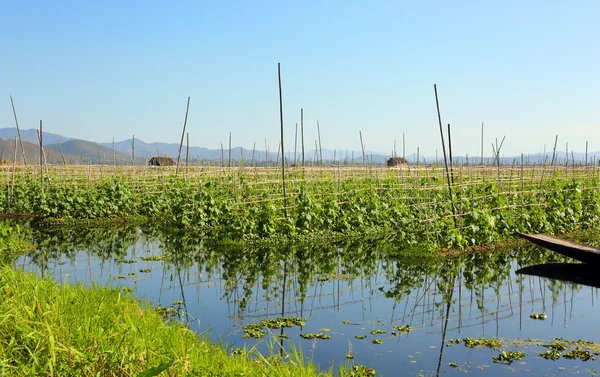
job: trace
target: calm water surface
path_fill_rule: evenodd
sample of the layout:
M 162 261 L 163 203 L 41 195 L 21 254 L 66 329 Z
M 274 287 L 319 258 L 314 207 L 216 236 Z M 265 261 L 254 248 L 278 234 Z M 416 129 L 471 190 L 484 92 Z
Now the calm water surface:
M 117 230 L 35 231 L 33 237 L 39 248 L 35 253 L 19 258 L 17 266 L 62 282 L 87 283 L 93 282 L 131 288 L 136 296 L 163 307 L 173 307 L 191 327 L 233 347 L 254 346 L 267 353 L 269 336 L 259 340 L 242 338 L 244 325 L 283 316 L 306 317 L 306 327 L 285 328 L 285 348 L 292 343 L 323 368 L 345 364 L 362 364 L 375 369 L 383 376 L 412 375 L 458 375 L 472 374 L 511 375 L 515 373 L 534 376 L 578 374 L 589 375 L 600 369 L 597 361 L 545 360 L 538 355 L 546 349 L 524 339 L 550 340 L 554 337 L 599 342 L 598 288 L 515 272 L 520 268 L 542 263 L 562 261 L 549 252 L 535 247 L 525 247 L 442 260 L 428 259 L 395 249 L 391 239 L 284 249 L 213 246 L 194 235 L 127 228 Z M 452 338 L 498 337 L 506 341 L 505 350 L 520 350 L 529 356 L 509 365 L 494 363 L 492 359 L 499 351 L 486 348 L 470 349 L 461 344 L 448 346 Z M 332 336 L 327 340 L 307 340 L 300 337 L 300 333 L 322 333 Z M 400 325 L 410 325 L 411 332 L 392 335 Z M 545 313 L 547 320 L 530 319 L 531 313 Z M 381 329 L 386 333 L 374 335 L 370 331 Z M 365 340 L 356 339 L 355 335 L 367 335 Z M 167 255 L 167 260 L 150 260 Z M 375 339 L 382 339 L 382 344 L 371 343 Z M 352 360 L 345 359 L 347 354 L 354 356 Z

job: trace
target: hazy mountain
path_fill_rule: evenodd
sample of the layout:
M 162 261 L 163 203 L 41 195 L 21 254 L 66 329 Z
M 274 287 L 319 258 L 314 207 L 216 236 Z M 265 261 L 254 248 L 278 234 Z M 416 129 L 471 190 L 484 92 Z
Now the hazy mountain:
M 84 163 L 89 162 L 97 163 L 98 162 L 112 164 L 113 162 L 113 150 L 99 144 L 83 140 L 72 139 L 64 142 L 53 144 L 47 145 L 46 148 L 60 154 L 61 147 L 63 153 L 74 157 Z M 117 163 L 127 161 L 127 162 L 131 161 L 131 157 L 115 150 L 114 158 Z
M 40 149 L 39 144 L 34 144 L 24 141 L 23 146 L 25 150 L 25 157 L 28 164 L 39 164 Z M 8 139 L 0 139 L 0 159 L 10 161 L 14 160 L 15 145 L 15 141 Z M 62 158 L 60 154 L 48 149 L 49 148 L 44 147 L 44 152 L 46 156 L 46 162 L 51 164 L 62 163 Z M 18 146 L 17 162 L 23 163 L 21 146 Z
M 47 145 L 59 142 L 63 142 L 72 139 L 60 135 L 46 132 L 43 132 L 43 145 Z M 37 129 L 29 129 L 25 130 L 20 130 L 21 137 L 24 142 L 28 142 L 34 144 L 39 145 L 39 142 L 37 134 Z M 0 128 L 0 138 L 5 139 L 9 139 L 14 140 L 17 135 L 17 131 L 16 126 L 12 128 Z
M 98 143 L 82 140 L 77 140 L 56 134 L 44 132 L 43 137 L 48 162 L 62 162 L 58 142 L 62 147 L 65 158 L 69 163 L 113 163 L 113 143 Z M 321 157 L 326 164 L 334 160 L 348 163 L 363 164 L 362 151 L 339 149 L 335 150 L 324 149 L 319 153 L 315 149 L 305 151 L 305 164 L 310 165 L 317 164 Z M 139 139 L 135 139 L 135 156 L 138 164 L 156 155 L 177 158 L 180 145 L 176 143 L 147 143 Z M 243 159 L 245 165 L 250 165 L 252 160 L 258 164 L 264 164 L 266 159 L 272 164 L 280 157 L 276 146 L 267 153 L 263 150 L 251 150 L 239 147 L 231 148 L 231 163 L 236 165 Z M 229 163 L 229 150 L 225 145 L 223 150 L 189 146 L 189 161 L 211 161 Z M 14 128 L 0 128 L 0 148 L 4 148 L 0 153 L 2 158 L 12 160 L 14 151 L 14 139 L 17 133 Z M 36 129 L 21 130 L 22 141 L 32 143 L 25 146 L 27 161 L 39 160 L 39 145 Z M 132 139 L 114 142 L 116 164 L 130 163 L 132 153 Z M 545 155 L 541 153 L 524 155 L 524 163 L 530 165 L 552 164 L 552 153 L 548 151 Z M 379 152 L 365 151 L 367 163 L 384 164 L 391 155 Z M 481 157 L 472 156 L 453 156 L 454 164 L 481 164 Z M 437 158 L 433 156 L 419 156 L 419 164 L 444 163 L 441 153 Z M 577 164 L 585 164 L 585 153 L 577 152 L 569 152 L 569 164 L 573 164 L 573 158 Z M 502 156 L 499 161 L 503 165 L 520 164 L 520 155 L 518 156 Z M 566 151 L 557 151 L 555 157 L 555 165 L 564 165 L 566 161 Z M 590 152 L 587 157 L 589 164 L 600 162 L 600 152 Z M 288 148 L 285 155 L 290 164 L 294 163 L 293 149 Z M 412 165 L 417 163 L 417 154 L 410 154 L 405 157 Z M 494 159 L 488 156 L 483 158 L 486 165 L 494 164 Z M 182 161 L 186 160 L 186 146 L 184 145 L 181 152 Z M 301 153 L 298 149 L 296 161 L 301 161 Z

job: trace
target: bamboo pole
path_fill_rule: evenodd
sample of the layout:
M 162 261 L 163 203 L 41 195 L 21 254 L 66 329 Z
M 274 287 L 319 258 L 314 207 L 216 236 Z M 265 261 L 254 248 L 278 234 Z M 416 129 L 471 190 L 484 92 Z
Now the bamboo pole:
M 362 133 L 359 129 L 359 133 L 361 145 L 363 162 L 363 166 L 365 166 L 366 161 L 365 156 L 365 150 L 362 135 Z
M 303 125 L 304 123 L 303 108 L 301 108 L 301 139 L 302 157 L 302 166 L 306 165 L 305 164 L 305 158 L 304 139 L 304 130 Z
M 297 164 L 298 157 L 297 156 L 297 145 L 298 127 L 298 123 L 296 123 L 295 132 L 295 136 L 294 153 L 294 165 Z
M 20 132 L 20 129 L 18 123 L 17 116 L 12 96 L 11 94 L 10 97 L 13 112 L 16 125 L 17 133 L 21 148 L 23 161 L 24 161 L 24 165 L 27 166 L 27 162 L 24 148 L 23 143 Z
M 232 166 L 232 145 L 231 138 L 232 136 L 230 131 L 229 136 L 229 146 L 228 163 L 228 167 L 231 168 Z
M 183 129 L 180 143 L 177 161 L 176 172 L 175 176 L 177 176 L 179 169 L 180 162 L 181 158 L 181 154 L 184 137 L 187 123 L 189 109 L 190 101 L 190 97 L 188 96 L 186 109 L 186 113 L 184 121 Z
M 189 153 L 189 133 L 186 133 L 186 155 L 185 159 L 186 169 L 186 176 L 188 173 Z
M 439 103 L 436 84 L 434 84 L 434 89 L 436 101 L 436 105 L 439 124 L 443 153 L 446 172 L 451 204 L 453 211 L 453 218 L 455 227 L 457 226 L 456 219 L 456 211 L 453 198 L 452 188 L 450 175 L 449 171 L 444 139 L 443 129 L 442 127 L 441 116 L 439 107 Z
M 280 118 L 281 132 L 280 131 L 281 138 L 281 143 L 280 141 L 281 146 L 282 162 L 281 166 L 282 172 L 283 201 L 284 205 L 284 215 L 287 222 L 287 218 L 288 220 L 287 207 L 286 187 L 285 178 L 285 165 L 283 156 L 284 152 L 284 130 L 283 113 L 282 96 L 281 73 L 280 67 L 280 63 L 278 63 L 278 71 L 279 93 L 280 114 Z M 284 288 L 285 291 L 285 285 Z
M 317 121 L 318 138 L 319 144 L 319 150 L 320 166 L 323 167 L 323 162 L 322 149 L 320 132 L 320 128 L 319 121 Z

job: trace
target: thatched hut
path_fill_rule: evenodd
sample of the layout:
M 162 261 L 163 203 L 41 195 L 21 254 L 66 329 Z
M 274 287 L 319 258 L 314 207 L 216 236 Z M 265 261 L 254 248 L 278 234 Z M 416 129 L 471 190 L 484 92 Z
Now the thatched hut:
M 388 167 L 392 167 L 402 165 L 407 165 L 408 163 L 408 162 L 405 158 L 399 157 L 393 157 L 387 160 L 387 165 Z
M 148 165 L 153 166 L 172 166 L 176 165 L 175 161 L 170 157 L 152 157 L 149 161 Z

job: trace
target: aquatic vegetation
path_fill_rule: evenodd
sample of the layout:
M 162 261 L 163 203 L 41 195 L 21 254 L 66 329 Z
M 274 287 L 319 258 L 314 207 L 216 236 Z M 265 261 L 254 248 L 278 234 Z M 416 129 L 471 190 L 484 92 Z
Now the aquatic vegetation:
M 151 269 L 142 269 L 140 270 L 139 271 L 139 272 L 144 273 L 150 273 L 151 271 Z
M 457 338 L 451 339 L 447 345 L 450 345 L 464 343 L 465 347 L 471 348 L 480 347 L 485 347 L 494 349 L 501 347 L 502 343 L 500 339 L 492 338 L 484 338 L 474 339 L 469 337 L 462 339 Z
M 494 356 L 493 358 L 494 362 L 510 364 L 514 361 L 516 360 L 520 360 L 528 355 L 524 353 L 519 351 L 502 351 L 498 356 Z
M 305 334 L 300 334 L 300 338 L 301 337 L 304 339 L 324 339 L 324 340 L 332 338 L 331 337 L 331 336 L 321 333 L 303 333 Z
M 274 319 L 269 319 L 263 320 L 257 323 L 252 323 L 247 325 L 243 327 L 244 333 L 243 338 L 255 338 L 259 339 L 263 337 L 266 333 L 265 328 L 272 329 L 289 328 L 294 326 L 298 326 L 302 327 L 306 325 L 305 324 L 306 318 L 294 317 L 281 317 Z
M 531 315 L 530 313 L 530 318 L 538 320 L 543 320 L 547 319 L 547 315 L 542 313 L 538 314 L 536 314 L 532 313 Z
M 363 365 L 354 365 L 350 371 L 349 373 L 349 377 L 368 377 L 375 376 L 376 374 L 376 370 L 367 367 Z
M 367 335 L 356 335 L 355 338 L 359 340 L 361 340 L 367 338 Z
M 383 343 L 383 340 L 379 339 L 373 339 L 372 342 L 373 344 L 377 344 L 378 345 Z
M 370 332 L 370 333 L 374 335 L 377 334 L 385 334 L 386 332 L 385 330 L 381 329 L 375 329 Z
M 579 359 L 583 361 L 596 360 L 596 359 L 590 351 L 581 349 L 582 348 L 577 347 L 576 348 L 570 351 L 563 354 L 563 357 L 567 359 Z
M 350 321 L 349 320 L 345 320 L 344 319 L 343 324 L 350 324 Z
M 409 332 L 412 330 L 411 326 L 407 325 L 402 325 L 400 326 L 391 326 L 395 329 L 400 332 L 408 333 Z
M 146 261 L 161 261 L 167 259 L 167 256 L 163 256 L 165 255 L 161 256 L 154 256 L 144 257 L 140 257 L 141 260 Z

